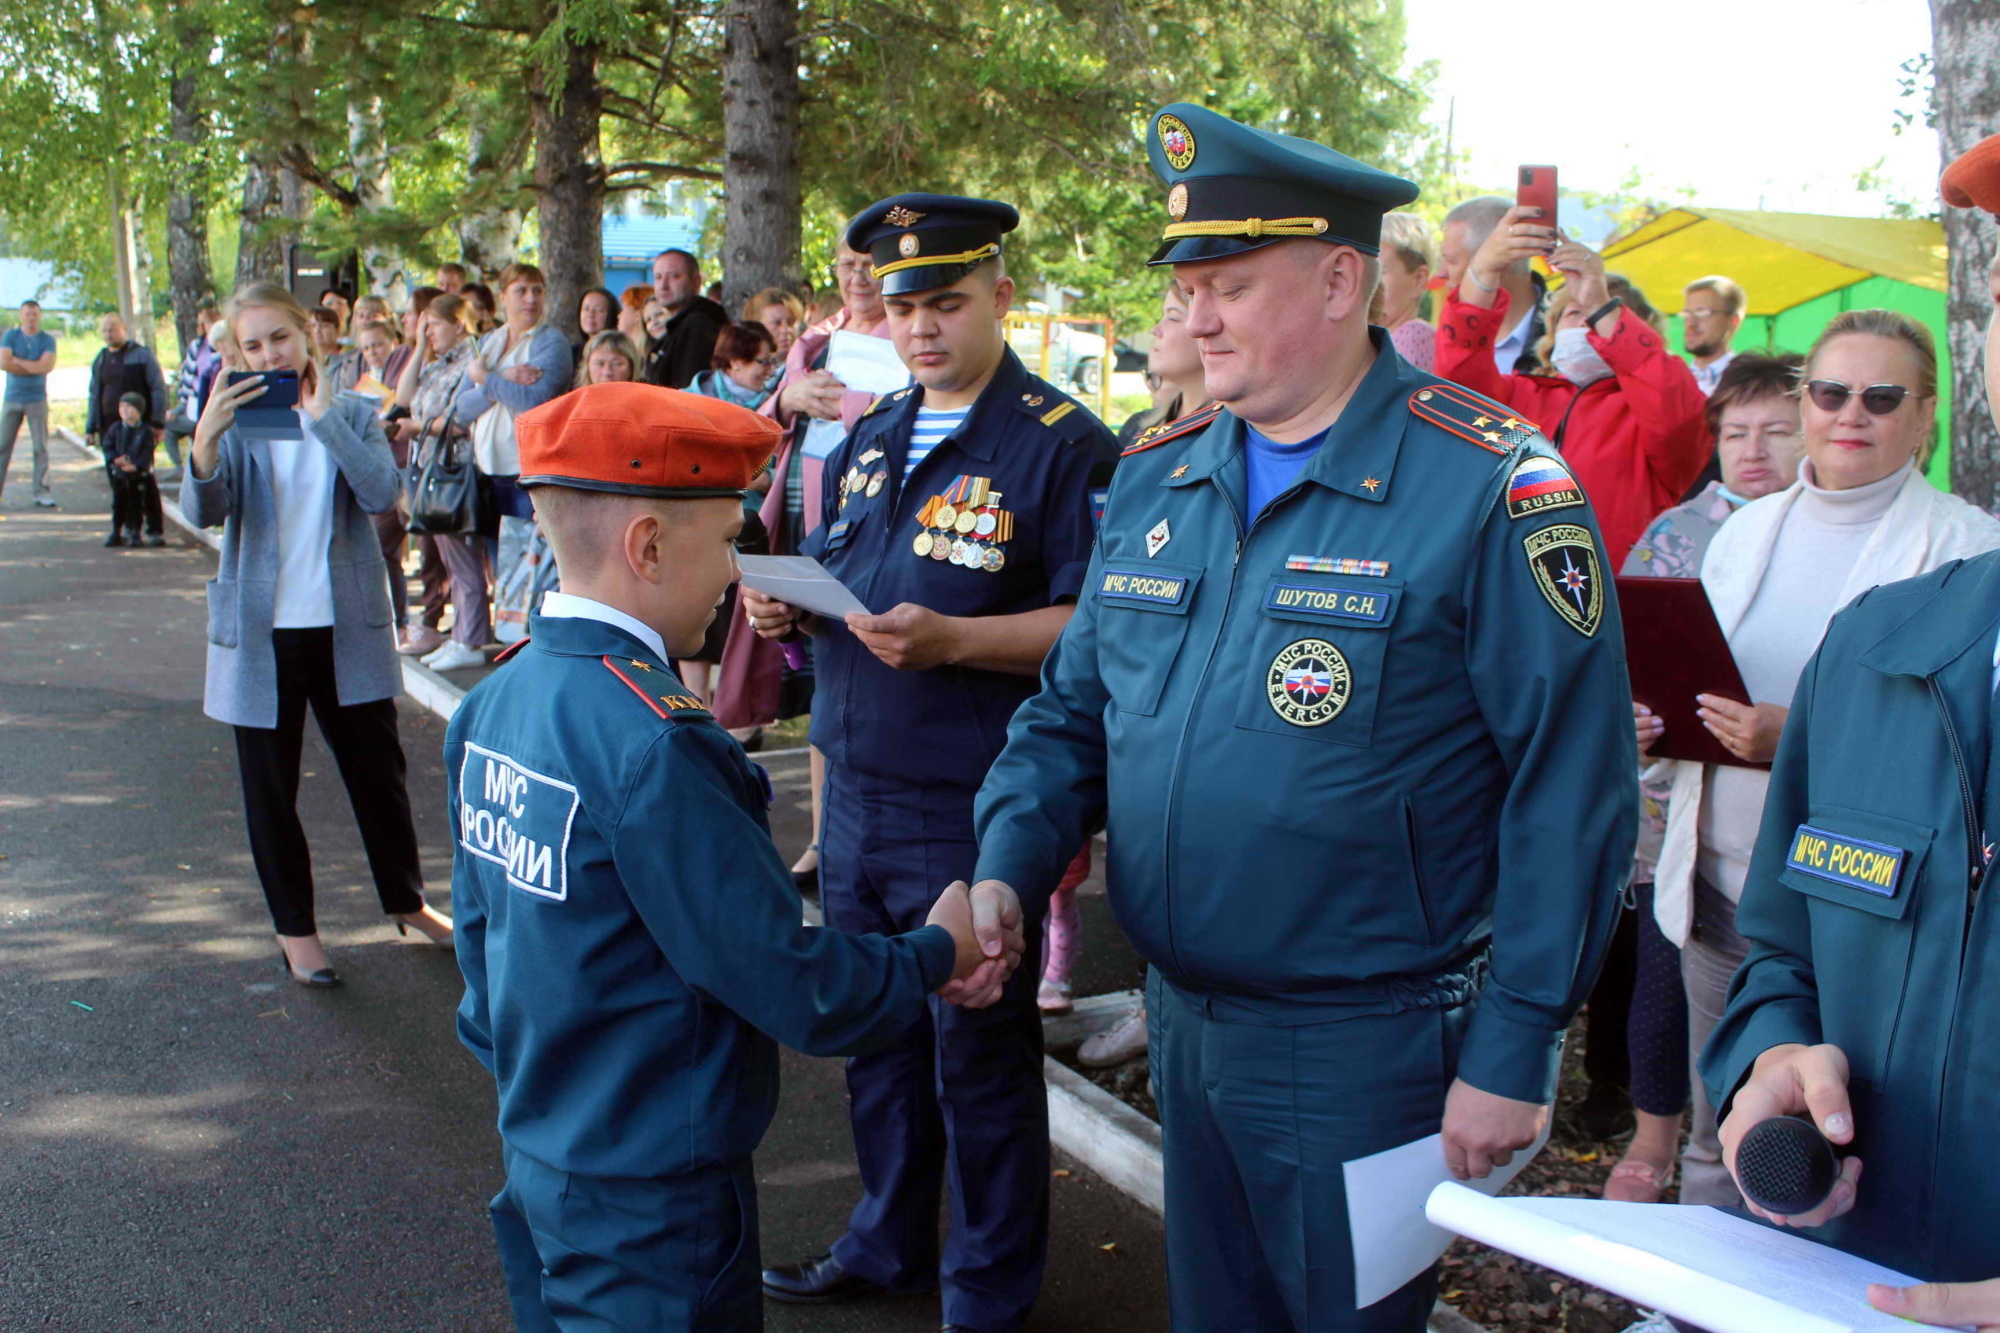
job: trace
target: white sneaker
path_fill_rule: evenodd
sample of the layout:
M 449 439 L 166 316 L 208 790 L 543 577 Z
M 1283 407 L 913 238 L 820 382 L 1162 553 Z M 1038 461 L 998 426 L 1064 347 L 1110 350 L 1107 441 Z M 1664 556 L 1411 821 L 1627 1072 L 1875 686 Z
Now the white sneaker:
M 1675 1327 L 1662 1312 L 1640 1311 L 1645 1317 L 1638 1322 L 1627 1327 L 1622 1333 L 1678 1333 Z
M 436 672 L 448 672 L 486 664 L 486 656 L 479 650 L 454 639 L 436 651 L 421 658 L 421 663 Z
M 1091 1068 L 1108 1068 L 1121 1064 L 1146 1052 L 1150 1043 L 1144 1005 L 1140 1003 L 1129 1015 L 1113 1028 L 1093 1036 L 1084 1042 L 1078 1052 L 1079 1063 Z

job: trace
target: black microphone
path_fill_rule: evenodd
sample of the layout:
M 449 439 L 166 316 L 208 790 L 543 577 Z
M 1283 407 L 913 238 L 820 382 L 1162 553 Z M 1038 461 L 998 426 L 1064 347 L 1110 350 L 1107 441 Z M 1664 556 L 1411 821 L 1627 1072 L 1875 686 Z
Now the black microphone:
M 1810 1213 L 1827 1200 L 1839 1178 L 1840 1162 L 1833 1144 L 1809 1120 L 1793 1116 L 1777 1116 L 1752 1126 L 1739 1143 L 1736 1158 L 1736 1179 L 1745 1197 L 1764 1211 L 1784 1218 Z

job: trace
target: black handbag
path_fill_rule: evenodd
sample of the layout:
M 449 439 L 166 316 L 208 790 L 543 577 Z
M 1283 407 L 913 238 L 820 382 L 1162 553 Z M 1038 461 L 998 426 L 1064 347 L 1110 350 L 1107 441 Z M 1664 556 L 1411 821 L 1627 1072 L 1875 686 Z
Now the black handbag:
M 479 493 L 477 469 L 467 450 L 464 455 L 449 437 L 452 416 L 463 379 L 462 374 L 444 410 L 424 424 L 412 457 L 407 486 L 410 532 L 433 536 L 460 535 L 477 531 L 479 520 Z

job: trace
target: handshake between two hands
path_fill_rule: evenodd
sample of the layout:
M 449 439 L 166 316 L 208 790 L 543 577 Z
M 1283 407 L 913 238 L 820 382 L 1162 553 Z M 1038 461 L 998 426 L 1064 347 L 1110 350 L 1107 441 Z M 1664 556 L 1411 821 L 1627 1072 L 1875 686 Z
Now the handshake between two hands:
M 956 955 L 952 979 L 936 993 L 941 997 L 964 1008 L 984 1008 L 998 1001 L 1006 982 L 1019 965 L 1025 949 L 1023 916 L 1018 897 L 1010 886 L 996 880 L 984 880 L 969 889 L 963 880 L 950 884 L 930 912 L 926 924 L 944 927 L 956 942 Z

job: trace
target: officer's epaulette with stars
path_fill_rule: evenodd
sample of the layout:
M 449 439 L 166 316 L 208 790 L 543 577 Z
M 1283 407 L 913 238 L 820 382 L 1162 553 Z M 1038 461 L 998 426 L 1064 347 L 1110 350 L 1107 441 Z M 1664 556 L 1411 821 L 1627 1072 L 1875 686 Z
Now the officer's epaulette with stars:
M 1100 426 L 1097 420 L 1072 399 L 1042 381 L 1031 380 L 1029 388 L 1021 394 L 1014 404 L 1015 408 L 1053 430 L 1062 438 L 1071 443 L 1082 441 Z
M 1410 396 L 1409 407 L 1414 414 L 1461 438 L 1499 455 L 1510 455 L 1519 447 L 1544 439 L 1535 423 L 1517 416 L 1504 405 L 1456 384 L 1439 382 L 1423 388 Z
M 1134 443 L 1121 452 L 1121 458 L 1147 451 L 1176 439 L 1184 438 L 1207 427 L 1224 410 L 1221 402 L 1212 402 L 1188 416 L 1154 426 L 1141 433 Z
M 713 716 L 695 697 L 684 693 L 653 694 L 633 677 L 634 671 L 651 675 L 655 670 L 654 665 L 635 658 L 620 659 L 606 655 L 601 662 L 661 719 L 679 722 L 694 722 L 710 720 Z

